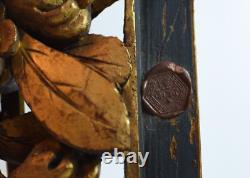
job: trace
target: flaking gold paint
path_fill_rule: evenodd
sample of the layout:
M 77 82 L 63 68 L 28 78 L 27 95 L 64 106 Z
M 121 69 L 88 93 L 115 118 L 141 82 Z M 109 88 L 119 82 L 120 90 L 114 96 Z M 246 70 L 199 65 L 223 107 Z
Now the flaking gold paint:
M 194 7 L 194 0 L 191 0 L 189 4 L 191 6 L 189 6 L 191 17 L 191 23 L 192 35 L 191 33 L 192 41 L 192 55 L 193 71 L 194 69 L 193 75 L 196 92 L 193 97 L 194 97 L 195 104 L 194 109 L 195 107 L 195 113 L 197 121 L 196 122 L 197 128 L 196 126 L 197 146 L 197 158 L 196 162 L 199 170 L 199 178 L 202 178 L 202 169 L 201 154 L 200 129 L 200 124 L 199 111 L 198 92 L 198 81 L 197 70 L 196 55 L 195 36 L 195 23 L 194 12 L 195 14 Z
M 162 18 L 162 25 L 163 35 L 163 39 L 165 39 L 167 32 L 166 33 L 167 25 L 167 21 L 166 23 L 167 19 L 167 4 L 165 0 L 164 2 L 163 11 L 162 15 L 163 13 Z
M 177 147 L 178 147 L 176 138 L 174 135 L 171 140 L 169 151 L 170 155 L 170 157 L 172 160 L 176 160 L 177 158 Z
M 128 49 L 130 55 L 130 59 L 132 67 L 131 75 L 127 83 L 124 88 L 124 92 L 123 96 L 127 99 L 125 100 L 127 108 L 129 113 L 130 118 L 130 122 L 131 144 L 131 151 L 136 152 L 140 151 L 139 150 L 139 141 L 138 120 L 138 108 L 137 97 L 138 99 L 137 92 L 137 80 L 136 59 L 136 43 L 135 22 L 134 0 L 125 0 L 125 9 L 124 30 L 124 41 L 125 45 Z M 125 177 L 128 178 L 138 178 L 140 177 L 138 164 L 126 164 L 125 173 Z
M 173 118 L 169 121 L 171 126 L 175 128 L 177 132 L 180 132 L 180 129 L 178 123 L 177 118 Z
M 195 140 L 197 128 L 195 120 L 191 118 L 190 121 L 190 125 L 189 138 L 189 142 L 190 144 L 194 144 L 195 142 Z

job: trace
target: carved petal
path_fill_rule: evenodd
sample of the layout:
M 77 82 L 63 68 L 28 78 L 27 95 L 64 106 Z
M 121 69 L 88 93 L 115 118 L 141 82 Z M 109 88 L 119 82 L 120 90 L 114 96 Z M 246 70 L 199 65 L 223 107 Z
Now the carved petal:
M 13 60 L 14 66 L 14 73 L 24 98 L 40 121 L 60 140 L 78 149 L 89 151 L 102 151 L 111 150 L 115 147 L 123 150 L 129 148 L 129 122 L 126 107 L 120 95 L 114 85 L 89 67 L 76 60 L 72 57 L 58 51 L 52 49 L 24 34 L 22 42 L 24 47 L 21 48 L 17 55 Z
M 4 119 L 4 120 L 0 122 L 0 158 L 9 162 L 14 163 L 21 163 L 28 154 L 32 149 L 34 145 L 38 143 L 42 140 L 46 138 L 48 138 L 47 130 L 44 129 L 31 113 L 30 113 L 10 119 Z
M 99 35 L 89 35 L 84 37 L 82 41 L 77 44 L 67 51 L 70 54 L 79 58 L 85 64 L 90 66 L 101 73 L 107 78 L 111 81 L 117 83 L 124 83 L 128 79 L 131 69 L 129 61 L 129 55 L 127 50 L 123 43 L 118 39 L 114 37 L 106 37 Z

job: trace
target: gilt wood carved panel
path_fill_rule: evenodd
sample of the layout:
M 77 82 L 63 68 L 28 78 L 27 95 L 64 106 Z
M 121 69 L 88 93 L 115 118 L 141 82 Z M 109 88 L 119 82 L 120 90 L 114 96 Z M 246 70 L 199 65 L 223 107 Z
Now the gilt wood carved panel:
M 100 173 L 101 154 L 105 151 L 112 151 L 115 147 L 125 152 L 132 151 L 149 152 L 149 157 L 144 168 L 140 169 L 137 164 L 126 164 L 125 171 L 125 178 L 200 177 L 200 161 L 199 122 L 197 104 L 196 67 L 194 58 L 193 25 L 193 1 L 189 0 L 178 1 L 174 0 L 125 0 L 124 38 L 123 42 L 114 37 L 107 37 L 95 34 L 88 34 L 92 19 L 98 16 L 104 9 L 113 4 L 117 0 L 43 0 L 39 1 L 9 0 L 2 0 L 0 4 L 0 48 L 1 66 L 0 91 L 2 95 L 2 107 L 0 127 L 1 140 L 0 157 L 9 163 L 9 178 L 53 178 L 98 178 Z M 31 109 L 30 113 L 23 114 L 22 97 Z M 156 111 L 150 112 L 150 108 L 164 108 L 164 115 Z M 145 102 L 149 97 L 152 102 L 148 102 L 150 107 L 146 108 Z M 153 68 L 157 63 L 159 67 Z M 150 91 L 144 91 L 148 87 Z
M 1 148 L 1 158 L 14 165 L 10 172 L 9 177 L 57 177 L 98 178 L 100 173 L 100 154 L 105 151 L 112 151 L 114 147 L 124 151 L 130 150 L 130 123 L 136 116 L 136 105 L 135 50 L 134 26 L 130 27 L 134 20 L 134 16 L 127 15 L 125 21 L 125 44 L 114 37 L 106 37 L 99 35 L 87 35 L 91 20 L 106 8 L 116 1 L 61 0 L 57 1 L 15 1 L 1 1 L 1 25 L 0 32 L 1 37 L 0 52 L 3 63 L 3 73 L 7 70 L 7 75 L 0 75 L 3 80 L 1 88 L 8 94 L 1 100 L 3 105 L 1 128 L 1 141 L 8 149 Z M 13 81 L 12 74 L 18 86 L 20 93 L 31 109 L 31 113 L 21 115 L 18 98 L 12 99 L 5 99 L 11 91 L 5 89 L 9 81 Z M 126 0 L 126 11 L 132 12 L 132 3 Z M 9 110 L 11 102 L 18 103 L 14 110 Z M 131 130 L 135 133 L 134 141 L 138 143 L 136 139 L 137 129 Z

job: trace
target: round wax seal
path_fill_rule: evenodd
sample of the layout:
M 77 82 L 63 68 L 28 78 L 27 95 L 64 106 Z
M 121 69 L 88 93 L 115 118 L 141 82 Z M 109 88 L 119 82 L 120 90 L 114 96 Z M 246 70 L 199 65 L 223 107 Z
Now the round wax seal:
M 190 102 L 191 94 L 191 79 L 189 74 L 186 69 L 171 62 L 167 61 L 163 61 L 154 67 L 147 73 L 146 78 L 143 84 L 143 89 L 142 98 L 144 103 L 148 109 L 151 113 L 165 119 L 170 119 L 177 116 L 183 112 L 187 109 Z

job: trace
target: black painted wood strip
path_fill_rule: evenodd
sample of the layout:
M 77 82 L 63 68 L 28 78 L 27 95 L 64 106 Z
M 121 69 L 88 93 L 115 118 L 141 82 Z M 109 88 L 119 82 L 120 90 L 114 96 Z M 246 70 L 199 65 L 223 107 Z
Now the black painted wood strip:
M 141 178 L 201 178 L 199 119 L 197 99 L 196 70 L 193 31 L 193 0 L 137 0 L 135 5 L 136 11 L 137 62 L 138 78 L 138 88 L 140 89 L 145 75 L 153 66 L 163 60 L 169 60 L 187 69 L 191 75 L 193 88 L 192 103 L 190 109 L 176 118 L 171 120 L 163 120 L 151 115 L 146 112 L 142 105 L 141 98 L 141 91 L 139 91 L 139 116 L 140 148 L 142 152 L 151 152 L 148 161 L 145 167 L 140 170 Z

